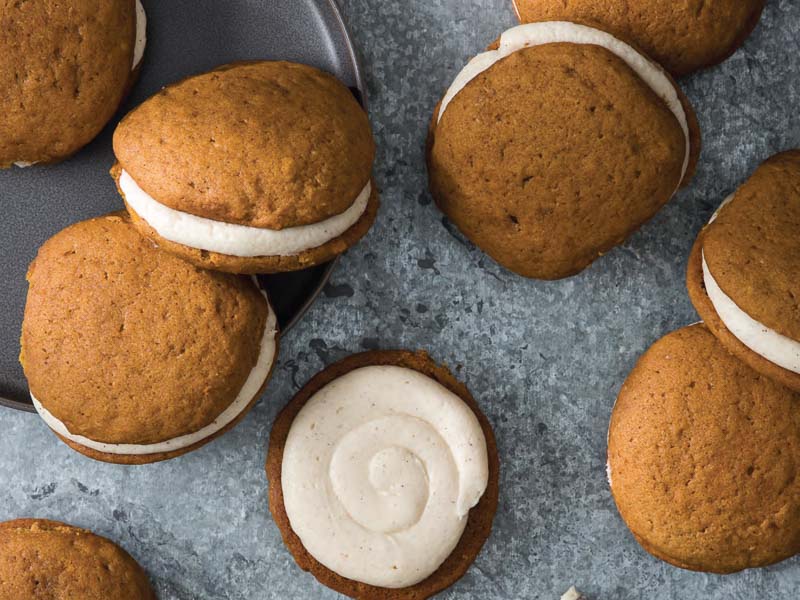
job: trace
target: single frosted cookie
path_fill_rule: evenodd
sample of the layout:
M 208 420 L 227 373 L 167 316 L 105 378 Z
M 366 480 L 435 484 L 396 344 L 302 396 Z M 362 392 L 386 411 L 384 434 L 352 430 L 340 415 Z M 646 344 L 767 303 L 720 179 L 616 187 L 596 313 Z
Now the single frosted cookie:
M 604 253 L 619 244 L 656 213 L 693 174 L 699 150 L 699 131 L 693 109 L 668 75 L 661 68 L 623 42 L 602 31 L 571 23 L 541 23 L 520 26 L 506 31 L 490 50 L 474 58 L 458 75 L 435 111 L 428 135 L 428 167 L 431 192 L 440 209 L 473 242 L 503 266 L 525 277 L 557 279 L 577 274 Z
M 36 409 L 50 428 L 72 448 L 92 458 L 113 463 L 140 464 L 168 459 L 196 449 L 235 426 L 262 393 L 274 364 L 277 347 L 276 318 L 267 299 L 250 278 L 206 271 L 160 250 L 136 231 L 126 213 L 119 213 L 80 222 L 56 234 L 41 247 L 28 272 L 29 289 L 22 328 L 20 358 Z
M 91 141 L 114 115 L 136 78 L 146 42 L 146 17 L 140 0 L 46 0 L 26 1 L 0 0 L 0 112 L 2 119 L 0 130 L 0 168 L 57 162 L 73 154 Z
M 756 26 L 767 0 L 688 0 L 680 2 L 673 0 L 641 0 L 633 4 L 623 0 L 513 0 L 519 18 L 522 23 L 567 20 L 597 26 L 617 36 L 635 43 L 654 59 L 676 75 L 682 75 L 722 62 L 738 49 Z
M 489 535 L 498 500 L 498 457 L 492 428 L 465 387 L 426 354 L 401 351 L 375 352 L 354 355 L 317 374 L 280 413 L 272 429 L 266 468 L 269 481 L 270 508 L 286 544 L 301 568 L 312 573 L 323 584 L 350 597 L 364 599 L 425 599 L 450 586 L 466 572 Z
M 759 372 L 800 392 L 800 236 L 800 150 L 792 150 L 773 157 L 760 166 L 749 180 L 724 203 L 698 237 L 691 254 L 687 274 L 687 282 L 690 298 L 709 328 L 729 351 Z
M 111 170 L 137 228 L 165 249 L 202 267 L 238 273 L 278 272 L 306 268 L 332 259 L 365 236 L 377 213 L 378 195 L 371 177 L 375 148 L 367 115 L 349 90 L 334 77 L 309 66 L 285 62 L 258 62 L 230 64 L 165 88 L 125 117 L 114 134 L 114 150 L 119 163 Z
M 61 599 L 100 600 L 156 600 L 155 594 L 144 571 L 128 553 L 109 540 L 88 531 L 57 522 L 39 519 L 21 519 L 0 523 L 0 597 L 5 600 L 30 599 L 54 600 Z
M 800 395 L 757 373 L 731 355 L 701 323 L 675 331 L 655 343 L 640 359 L 621 389 L 610 423 L 608 449 L 609 484 L 620 514 L 639 543 L 651 554 L 680 568 L 718 573 L 729 573 L 776 563 L 800 552 L 800 480 L 795 476 L 800 459 Z

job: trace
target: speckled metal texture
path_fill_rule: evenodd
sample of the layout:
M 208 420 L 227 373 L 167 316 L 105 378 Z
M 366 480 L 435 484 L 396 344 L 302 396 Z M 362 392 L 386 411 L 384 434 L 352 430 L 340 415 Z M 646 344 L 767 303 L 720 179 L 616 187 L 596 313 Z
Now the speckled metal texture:
M 800 589 L 800 557 L 769 568 L 723 577 L 681 571 L 651 558 L 635 542 L 618 516 L 605 479 L 606 429 L 617 391 L 638 357 L 662 334 L 698 320 L 685 292 L 684 269 L 694 237 L 718 205 L 765 157 L 800 143 L 800 1 L 770 0 L 760 25 L 743 48 L 722 65 L 681 81 L 699 114 L 706 143 L 697 178 L 635 236 L 575 278 L 551 283 L 524 280 L 501 269 L 444 222 L 425 189 L 424 142 L 431 110 L 462 65 L 515 22 L 510 0 L 342 0 L 341 8 L 362 56 L 379 150 L 376 176 L 382 192 L 382 210 L 370 235 L 342 258 L 320 299 L 283 341 L 279 366 L 261 402 L 236 429 L 205 448 L 174 461 L 132 469 L 91 462 L 60 444 L 37 417 L 0 411 L 0 519 L 32 515 L 71 521 L 119 541 L 148 569 L 163 600 L 218 599 L 227 600 L 337 598 L 296 567 L 268 513 L 264 466 L 269 428 L 277 412 L 309 377 L 338 358 L 368 348 L 425 348 L 466 382 L 495 427 L 501 458 L 501 500 L 492 537 L 466 576 L 440 597 L 455 600 L 556 600 L 573 584 L 593 600 L 795 600 Z M 213 41 L 215 27 L 188 13 L 172 16 L 172 25 L 206 32 L 186 53 Z M 180 48 L 155 46 L 150 50 L 186 66 Z M 218 27 L 220 35 L 239 35 L 226 24 Z
M 25 273 L 40 244 L 68 224 L 124 207 L 108 171 L 113 163 L 111 138 L 115 124 L 125 113 L 167 84 L 225 63 L 245 59 L 283 59 L 308 63 L 334 73 L 364 101 L 363 82 L 353 46 L 333 0 L 246 0 L 219 2 L 215 0 L 171 0 L 157 3 L 144 1 L 148 19 L 148 44 L 141 77 L 125 105 L 97 139 L 75 156 L 56 166 L 0 171 L 0 197 L 6 210 L 0 238 L 0 279 L 4 282 L 0 299 L 0 405 L 32 411 L 24 378 L 18 362 L 20 328 L 27 289 Z M 299 272 L 259 278 L 270 295 L 282 329 L 286 331 L 300 318 L 319 293 L 333 266 L 329 264 Z

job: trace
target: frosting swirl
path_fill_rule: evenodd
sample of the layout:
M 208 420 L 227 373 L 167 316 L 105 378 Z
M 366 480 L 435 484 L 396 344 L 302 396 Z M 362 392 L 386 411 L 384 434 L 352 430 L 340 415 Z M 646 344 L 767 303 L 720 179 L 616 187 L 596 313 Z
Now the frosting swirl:
M 310 398 L 291 425 L 284 448 L 281 478 L 285 508 L 292 527 L 311 556 L 341 576 L 372 585 L 400 589 L 420 582 L 434 572 L 452 552 L 466 527 L 468 512 L 482 497 L 488 482 L 488 458 L 485 437 L 475 414 L 458 396 L 430 378 L 414 370 L 395 366 L 372 366 L 356 369 L 325 386 Z

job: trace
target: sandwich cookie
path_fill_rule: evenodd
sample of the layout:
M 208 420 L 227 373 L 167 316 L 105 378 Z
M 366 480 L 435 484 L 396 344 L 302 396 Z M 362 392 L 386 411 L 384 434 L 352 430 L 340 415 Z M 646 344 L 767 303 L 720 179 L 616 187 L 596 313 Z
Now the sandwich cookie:
M 0 523 L 0 597 L 7 600 L 40 598 L 46 600 L 68 599 L 97 600 L 156 600 L 156 596 L 143 570 L 129 554 L 109 540 L 82 529 L 54 521 L 39 519 L 20 519 Z
M 773 157 L 760 166 L 749 180 L 724 203 L 698 237 L 691 254 L 687 274 L 687 286 L 693 304 L 710 329 L 727 349 L 757 371 L 795 390 L 800 392 L 800 249 L 798 234 L 800 230 L 800 150 L 792 150 Z
M 137 76 L 146 41 L 146 16 L 140 0 L 39 0 L 32 2 L 0 0 L 0 110 L 4 124 L 0 131 L 0 168 L 57 162 L 73 154 L 94 139 L 118 109 Z
M 767 0 L 690 0 L 679 2 L 672 0 L 643 0 L 632 4 L 624 0 L 513 0 L 520 21 L 524 23 L 544 21 L 567 20 L 600 27 L 618 37 L 636 43 L 641 49 L 675 75 L 683 75 L 722 62 L 737 50 L 755 28 Z
M 84 221 L 71 226 L 51 238 L 40 249 L 28 272 L 29 289 L 22 328 L 20 360 L 29 384 L 34 406 L 48 426 L 73 449 L 97 460 L 127 464 L 149 463 L 171 458 L 196 449 L 225 432 L 241 420 L 262 393 L 273 367 L 277 349 L 276 317 L 266 297 L 250 278 L 206 271 L 160 250 L 137 232 L 124 212 Z
M 663 206 L 692 177 L 699 152 L 699 131 L 693 109 L 667 73 L 635 49 L 605 32 L 569 22 L 526 24 L 506 31 L 488 51 L 472 59 L 456 78 L 434 113 L 428 139 L 428 167 L 431 192 L 440 209 L 465 235 L 501 265 L 521 275 L 541 279 L 557 279 L 576 274 L 614 246 L 620 244 Z
M 227 65 L 167 87 L 125 117 L 114 134 L 114 149 L 118 163 L 111 171 L 137 228 L 161 247 L 201 267 L 238 273 L 280 272 L 301 269 L 330 260 L 364 237 L 375 218 L 379 196 L 370 176 L 375 152 L 368 116 L 348 89 L 332 76 L 309 66 L 285 62 L 262 61 Z
M 621 389 L 610 423 L 608 449 L 611 490 L 619 512 L 638 542 L 654 556 L 681 568 L 717 573 L 729 573 L 776 563 L 800 552 L 800 480 L 795 476 L 800 459 L 800 395 L 763 376 L 732 356 L 702 323 L 673 332 L 655 343 L 640 359 Z
M 401 351 L 375 352 L 354 355 L 317 374 L 280 413 L 272 429 L 266 468 L 270 486 L 270 508 L 286 544 L 300 567 L 329 587 L 352 598 L 425 599 L 448 587 L 465 573 L 489 535 L 498 500 L 498 455 L 491 426 L 465 387 L 426 354 Z

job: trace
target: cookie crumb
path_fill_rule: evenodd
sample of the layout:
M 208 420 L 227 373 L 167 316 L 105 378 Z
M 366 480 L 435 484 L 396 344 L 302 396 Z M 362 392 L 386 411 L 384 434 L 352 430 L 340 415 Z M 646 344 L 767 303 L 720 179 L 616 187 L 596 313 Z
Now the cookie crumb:
M 575 586 L 573 586 L 562 595 L 561 600 L 588 600 L 588 598 L 581 593 L 581 592 L 577 590 Z

